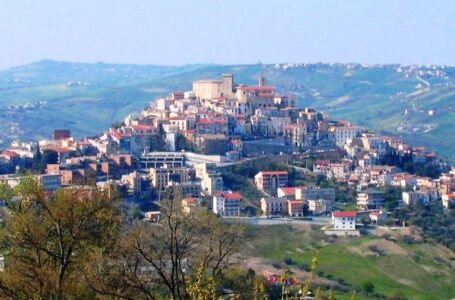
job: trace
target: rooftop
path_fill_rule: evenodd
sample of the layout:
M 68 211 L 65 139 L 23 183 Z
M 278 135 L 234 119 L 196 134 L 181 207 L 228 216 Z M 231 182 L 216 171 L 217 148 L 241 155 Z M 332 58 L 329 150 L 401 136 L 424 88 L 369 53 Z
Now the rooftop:
M 356 217 L 357 213 L 356 211 L 336 211 L 332 213 L 333 217 Z

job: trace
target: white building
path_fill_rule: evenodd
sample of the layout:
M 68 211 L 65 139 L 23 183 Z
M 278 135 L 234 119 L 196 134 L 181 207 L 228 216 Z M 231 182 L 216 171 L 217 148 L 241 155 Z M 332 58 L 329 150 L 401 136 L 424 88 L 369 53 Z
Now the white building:
M 402 193 L 402 200 L 404 204 L 409 205 L 415 205 L 419 203 L 429 204 L 430 200 L 430 195 L 427 193 L 422 192 L 418 191 L 405 191 L 403 192 Z
M 355 230 L 356 219 L 357 213 L 356 211 L 336 211 L 332 213 L 332 220 L 333 226 L 335 230 Z
M 340 147 L 344 146 L 348 140 L 351 140 L 361 135 L 361 128 L 358 126 L 346 126 L 344 127 L 335 127 L 335 133 L 336 145 Z
M 240 201 L 241 195 L 237 192 L 218 192 L 213 197 L 213 212 L 221 216 L 240 216 Z

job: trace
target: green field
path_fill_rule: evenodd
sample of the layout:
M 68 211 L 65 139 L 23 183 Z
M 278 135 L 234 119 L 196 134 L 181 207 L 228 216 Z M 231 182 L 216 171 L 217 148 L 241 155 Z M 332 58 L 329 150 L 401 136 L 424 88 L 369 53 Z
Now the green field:
M 289 267 L 297 277 L 300 269 L 310 266 L 313 255 L 319 250 L 319 262 L 317 268 L 319 277 L 331 280 L 334 285 L 341 283 L 347 289 L 346 296 L 351 294 L 353 290 L 360 291 L 363 282 L 369 281 L 373 282 L 377 294 L 389 297 L 397 293 L 403 293 L 409 299 L 450 299 L 455 297 L 455 254 L 442 246 L 423 242 L 408 244 L 398 239 L 394 241 L 386 240 L 379 235 L 375 236 L 349 237 L 337 238 L 324 236 L 319 229 L 307 226 L 303 228 L 294 228 L 290 226 L 274 225 L 275 226 L 249 227 L 248 232 L 248 241 L 244 246 L 243 251 L 247 257 L 256 257 L 264 258 L 272 266 L 278 264 L 284 268 Z M 372 246 L 381 249 L 380 256 L 370 250 Z M 292 264 L 286 264 L 285 260 L 292 259 Z

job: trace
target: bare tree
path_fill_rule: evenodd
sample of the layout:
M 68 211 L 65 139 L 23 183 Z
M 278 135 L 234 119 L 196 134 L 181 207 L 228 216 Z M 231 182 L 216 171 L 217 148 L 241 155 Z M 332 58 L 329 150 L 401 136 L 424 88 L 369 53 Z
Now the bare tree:
M 152 223 L 140 221 L 135 223 L 132 227 L 124 233 L 117 246 L 115 255 L 109 258 L 98 256 L 96 272 L 91 274 L 87 280 L 98 293 L 109 297 L 113 296 L 124 299 L 155 299 L 158 294 L 166 295 L 173 299 L 187 299 L 197 294 L 213 294 L 214 283 L 224 270 L 231 265 L 233 256 L 237 253 L 243 226 L 223 223 L 213 214 L 203 209 L 190 213 L 184 211 L 177 195 L 169 198 L 161 204 L 161 217 L 159 223 Z

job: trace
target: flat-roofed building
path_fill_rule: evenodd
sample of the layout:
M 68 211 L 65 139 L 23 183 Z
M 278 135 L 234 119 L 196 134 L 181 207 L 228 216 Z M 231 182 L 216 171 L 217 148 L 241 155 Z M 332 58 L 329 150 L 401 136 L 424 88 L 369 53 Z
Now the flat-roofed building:
M 357 206 L 361 209 L 365 210 L 370 209 L 376 209 L 383 208 L 385 203 L 384 192 L 378 190 L 370 189 L 358 193 L 357 200 Z
M 286 197 L 263 197 L 260 201 L 261 205 L 261 209 L 263 213 L 263 215 L 268 216 L 281 216 L 288 215 L 288 205 L 287 201 L 288 201 Z

